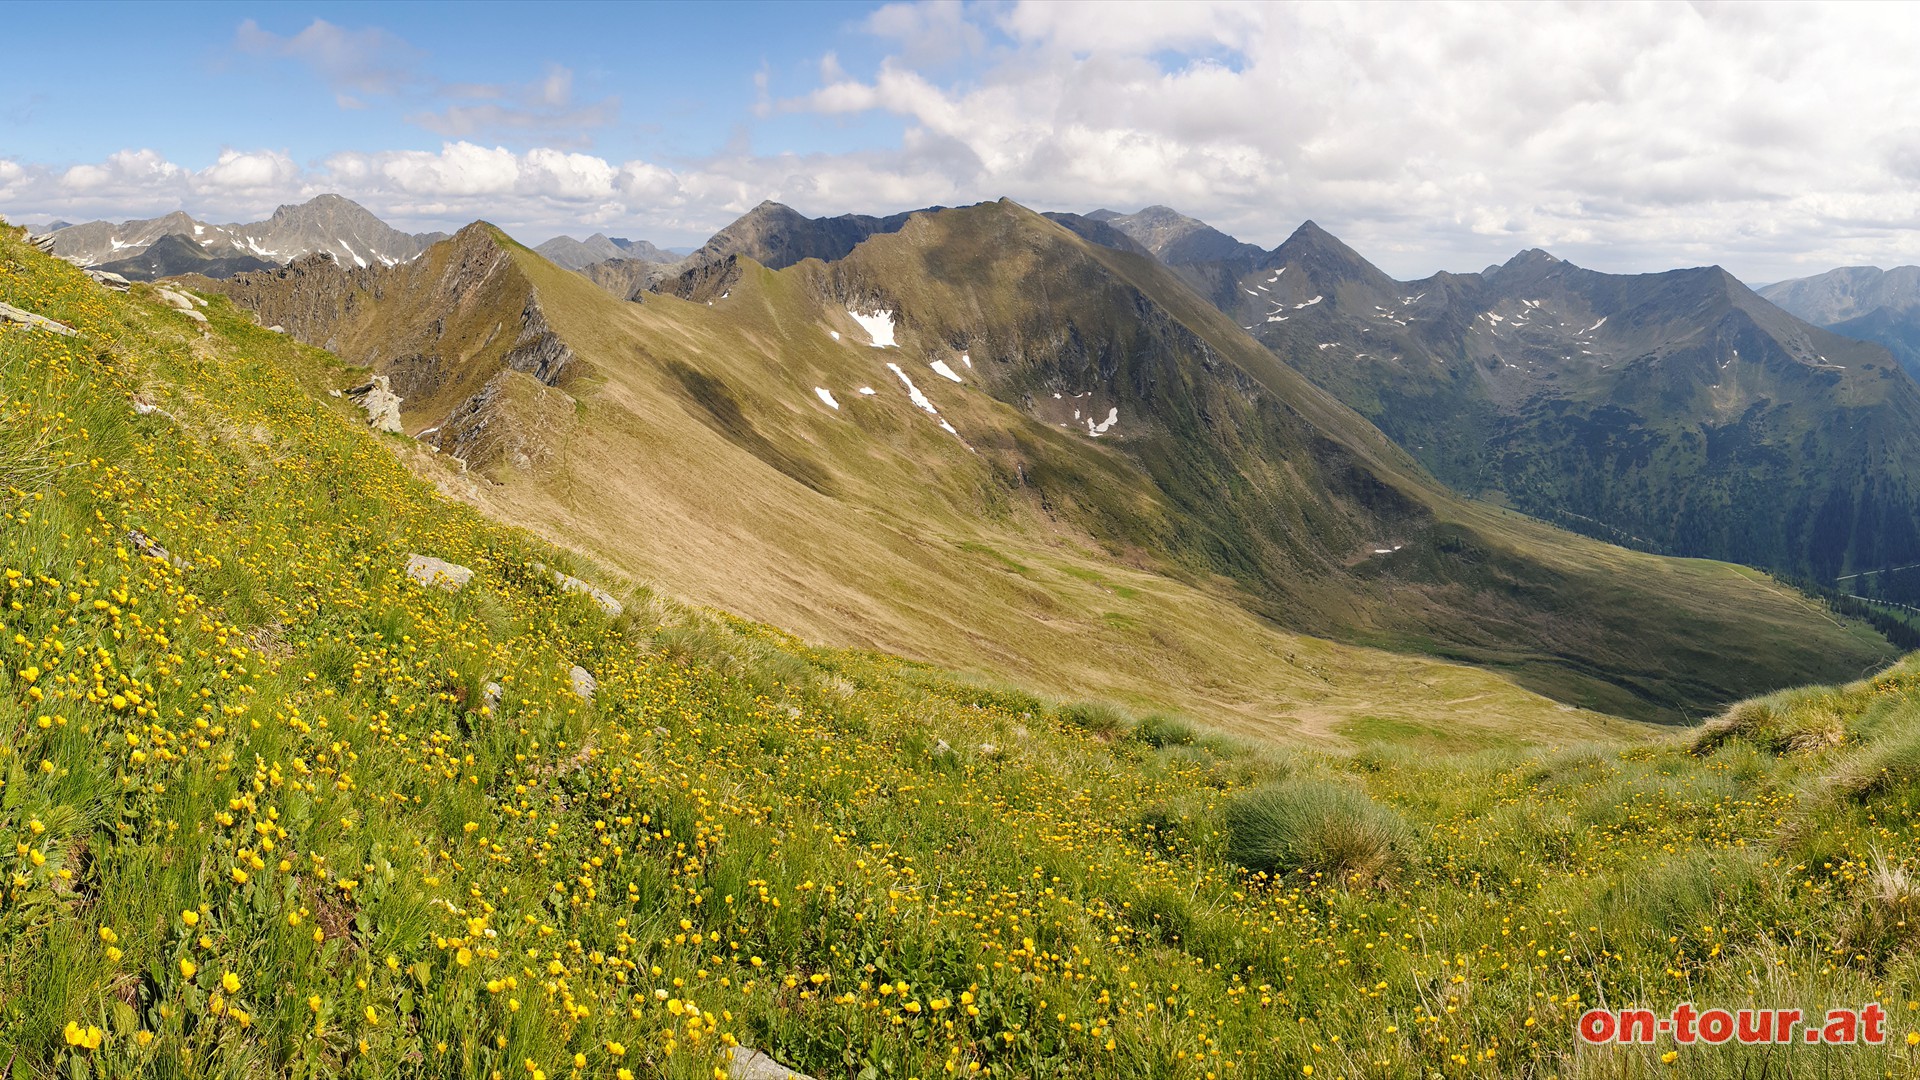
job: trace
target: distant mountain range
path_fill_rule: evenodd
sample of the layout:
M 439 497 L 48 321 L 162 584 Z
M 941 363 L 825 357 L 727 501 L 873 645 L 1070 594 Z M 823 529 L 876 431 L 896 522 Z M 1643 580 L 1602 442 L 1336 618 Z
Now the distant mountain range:
M 1368 417 L 1450 486 L 1609 540 L 1670 553 L 1723 558 L 1825 580 L 1849 571 L 1920 560 L 1920 389 L 1884 349 L 1807 324 L 1713 267 L 1629 276 L 1597 274 L 1534 250 L 1476 274 L 1443 273 L 1415 282 L 1396 282 L 1311 221 L 1270 252 L 1245 244 L 1162 206 L 1131 215 L 1091 213 L 1143 243 L 1285 361 Z M 1902 294 L 1895 279 L 1830 312 L 1844 317 L 1870 300 L 1884 305 Z
M 1009 672 L 1064 690 L 1095 685 L 1136 700 L 1194 699 L 1249 724 L 1317 724 L 1384 703 L 1305 668 L 1307 634 L 1346 643 L 1338 667 L 1440 679 L 1435 663 L 1472 663 L 1539 694 L 1617 714 L 1673 720 L 1753 690 L 1859 668 L 1886 653 L 1870 636 L 1827 621 L 1759 576 L 1620 550 L 1448 492 L 1370 424 L 1276 358 L 1117 225 L 1088 215 L 1041 215 L 1006 201 L 880 217 L 809 219 L 775 203 L 755 208 L 631 304 L 478 222 L 403 266 L 344 267 L 323 255 L 221 281 L 191 279 L 358 367 L 340 379 L 388 378 L 406 431 L 462 463 L 455 488 L 496 511 L 709 604 L 762 617 L 810 636 Z
M 1163 205 L 1135 212 L 1050 213 L 1044 218 L 1103 248 L 1150 257 L 1226 314 L 1286 363 L 1367 417 L 1449 486 L 1602 538 L 1657 551 L 1724 558 L 1818 579 L 1920 559 L 1920 466 L 1920 390 L 1874 341 L 1915 369 L 1920 355 L 1920 268 L 1849 268 L 1752 292 L 1715 267 L 1631 276 L 1599 275 L 1535 250 L 1484 271 L 1398 283 L 1311 221 L 1271 251 L 1249 244 Z M 215 227 L 180 214 L 144 221 L 70 225 L 53 232 L 56 253 L 134 278 L 247 275 L 322 251 L 345 270 L 397 267 L 418 257 L 440 234 L 401 234 L 349 200 L 331 195 L 280 209 L 266 222 Z M 832 265 L 942 207 L 878 216 L 807 217 L 780 203 L 763 202 L 683 259 L 648 242 L 605 236 L 555 237 L 534 250 L 625 300 L 660 292 L 705 303 L 724 299 L 753 265 L 781 271 L 811 259 Z
M 392 266 L 412 260 L 446 233 L 408 234 L 393 228 L 361 206 L 339 195 L 325 194 L 301 204 L 280 206 L 267 221 L 244 224 L 210 224 L 178 211 L 159 218 L 114 223 L 97 221 L 51 229 L 54 254 L 85 266 L 108 268 L 139 280 L 190 272 L 216 277 L 255 268 L 237 260 L 251 259 L 274 266 L 317 252 L 325 252 L 345 266 Z M 150 249 L 168 237 L 175 238 L 158 253 L 144 259 Z
M 1920 380 L 1920 266 L 1908 265 L 1886 270 L 1875 267 L 1844 267 L 1811 277 L 1778 282 L 1758 288 L 1761 296 L 1801 318 L 1842 335 L 1884 345 L 1913 377 Z
M 616 259 L 665 264 L 676 262 L 682 257 L 657 247 L 647 241 L 608 237 L 601 233 L 595 233 L 584 242 L 565 235 L 555 237 L 537 246 L 533 250 L 566 269 L 581 271 L 596 263 Z

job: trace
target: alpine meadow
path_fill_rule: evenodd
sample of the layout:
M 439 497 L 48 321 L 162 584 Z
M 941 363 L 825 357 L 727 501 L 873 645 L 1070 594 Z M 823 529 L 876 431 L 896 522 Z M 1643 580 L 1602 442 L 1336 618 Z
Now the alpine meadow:
M 829 4 L 548 6 L 506 47 L 479 6 L 23 10 L 0 178 L 0 1078 L 627 1080 L 1898 1078 L 1920 1076 L 1920 644 L 1920 400 L 1907 131 L 1883 104 L 1914 89 L 1907 31 L 1866 8 Z M 106 43 L 175 56 L 148 93 L 101 99 L 39 47 L 83 27 Z

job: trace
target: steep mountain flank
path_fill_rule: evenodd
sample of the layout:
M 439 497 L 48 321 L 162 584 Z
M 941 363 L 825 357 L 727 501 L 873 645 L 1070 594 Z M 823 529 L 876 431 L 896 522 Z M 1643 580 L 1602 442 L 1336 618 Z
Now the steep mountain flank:
M 935 211 L 941 207 L 880 217 L 850 214 L 832 218 L 811 219 L 782 204 L 766 200 L 715 235 L 693 254 L 669 267 L 654 288 L 685 298 L 704 300 L 724 291 L 729 279 L 719 269 L 739 255 L 772 269 L 782 269 L 809 258 L 829 261 L 842 258 L 867 237 L 899 230 L 914 214 Z
M 1095 211 L 1086 217 L 1107 225 L 1134 241 L 1175 272 L 1190 287 L 1223 308 L 1230 306 L 1230 298 L 1239 278 L 1252 270 L 1268 253 L 1254 245 L 1244 243 L 1199 220 L 1181 214 L 1168 207 L 1155 204 L 1131 215 L 1107 210 Z M 1101 239 L 1087 234 L 1087 238 L 1101 244 Z M 1107 243 L 1111 248 L 1122 245 Z
M 1800 318 L 1849 338 L 1884 345 L 1909 374 L 1920 380 L 1920 266 L 1903 266 L 1884 271 L 1876 267 L 1846 267 L 1808 278 L 1779 282 L 1757 289 L 1759 295 Z
M 131 280 L 146 281 L 189 274 L 196 274 L 212 278 L 223 278 L 250 271 L 275 268 L 276 263 L 244 254 L 217 256 L 185 234 L 169 234 L 149 245 L 136 256 L 98 264 L 93 269 L 119 274 Z
M 579 271 L 590 280 L 618 298 L 625 300 L 640 300 L 651 287 L 665 276 L 666 266 L 661 263 L 624 258 L 612 258 L 590 264 Z
M 199 221 L 180 211 L 155 219 L 111 223 L 99 221 L 63 227 L 52 232 L 54 254 L 86 266 L 133 259 L 167 236 L 182 238 L 201 247 L 213 265 L 191 268 L 191 273 L 217 270 L 240 272 L 250 268 L 227 260 L 243 256 L 279 264 L 313 253 L 327 252 L 343 265 L 366 267 L 376 265 L 391 266 L 408 261 L 445 236 L 439 233 L 407 234 L 393 228 L 361 206 L 338 195 L 325 194 L 302 204 L 279 206 L 266 222 L 219 225 Z
M 1494 498 L 1572 529 L 1650 550 L 1727 559 L 1823 579 L 1852 570 L 1920 560 L 1920 389 L 1882 351 L 1805 324 L 1768 303 L 1716 267 L 1632 276 L 1600 275 L 1534 250 L 1478 274 L 1441 274 L 1418 282 L 1396 282 L 1310 222 L 1238 282 L 1227 310 L 1277 355 L 1369 418 L 1442 480 L 1460 491 Z
M 694 303 L 666 295 L 629 305 L 524 249 L 507 245 L 556 338 L 596 372 L 575 387 L 578 415 L 539 466 L 495 469 L 468 497 L 684 593 L 825 640 L 880 648 L 1153 703 L 1172 693 L 1246 730 L 1327 733 L 1357 710 L 1390 707 L 1307 657 L 1340 648 L 1344 671 L 1464 671 L 1409 654 L 1475 661 L 1561 700 L 1634 715 L 1674 718 L 1753 688 L 1883 656 L 1884 644 L 1836 628 L 1777 586 L 1719 565 L 1666 561 L 1598 545 L 1447 496 L 1377 430 L 1272 357 L 1153 259 L 1089 244 L 1061 225 L 1009 203 L 922 214 L 830 263 L 808 260 L 776 272 L 737 254 L 707 268 Z M 1304 632 L 1403 650 L 1397 657 L 1301 636 Z M 413 308 L 389 284 L 383 302 Z
M 503 392 L 514 384 L 496 380 L 503 373 L 516 372 L 550 389 L 574 379 L 574 352 L 550 330 L 535 291 L 497 229 L 478 222 L 428 250 L 420 259 L 396 267 L 342 268 L 326 254 L 313 254 L 284 268 L 239 275 L 227 281 L 198 281 L 201 288 L 225 293 L 260 319 L 388 379 L 393 392 L 401 397 L 403 427 L 459 454 L 488 446 L 510 456 L 531 458 L 512 436 L 497 428 L 484 441 L 474 433 L 486 420 L 509 426 L 517 421 L 492 407 L 514 397 Z M 494 463 L 492 453 L 468 463 L 480 467 Z

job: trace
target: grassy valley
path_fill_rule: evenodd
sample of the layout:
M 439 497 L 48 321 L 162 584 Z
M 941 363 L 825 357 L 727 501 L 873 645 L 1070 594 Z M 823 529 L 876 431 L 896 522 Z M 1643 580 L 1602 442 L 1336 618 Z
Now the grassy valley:
M 414 462 L 446 490 L 679 595 L 787 628 L 817 642 L 883 649 L 1061 692 L 1181 711 L 1244 734 L 1332 737 L 1356 716 L 1427 720 L 1393 701 L 1476 701 L 1445 723 L 1531 735 L 1608 729 L 1598 712 L 1675 722 L 1760 689 L 1852 674 L 1892 655 L 1871 631 L 1841 624 L 1767 579 L 1721 564 L 1654 559 L 1588 541 L 1443 493 L 1373 427 L 1275 360 L 1153 260 L 1096 246 L 1009 202 L 915 216 L 836 261 L 769 270 L 737 255 L 707 267 L 669 294 L 627 304 L 476 225 L 455 239 L 468 258 L 499 267 L 480 292 L 449 291 L 445 272 L 404 269 L 380 287 L 351 286 L 353 338 L 328 325 L 306 339 L 364 342 L 342 354 L 395 376 L 423 365 L 502 390 L 458 406 L 448 393 L 406 398 L 405 424 L 468 462 L 417 452 Z M 448 341 L 481 339 L 534 317 L 572 359 L 550 386 L 483 353 L 380 344 L 377 327 L 432 327 Z M 296 331 L 306 289 L 250 274 L 218 287 Z M 894 345 L 876 349 L 854 313 L 885 311 Z M 479 461 L 458 433 L 482 428 L 504 452 Z M 337 389 L 366 379 L 344 370 L 312 385 Z

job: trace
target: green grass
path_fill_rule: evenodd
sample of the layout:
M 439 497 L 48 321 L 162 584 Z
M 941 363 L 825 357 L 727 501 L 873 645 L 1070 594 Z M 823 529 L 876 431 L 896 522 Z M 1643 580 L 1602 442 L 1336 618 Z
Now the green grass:
M 1660 1074 L 1659 1051 L 1578 1050 L 1572 1023 L 1587 1004 L 1887 1005 L 1896 1015 L 1894 1048 L 1790 1051 L 1796 1075 L 1910 1075 L 1920 966 L 1903 921 L 1920 858 L 1920 789 L 1903 777 L 1843 799 L 1831 791 L 1851 763 L 1920 729 L 1920 657 L 1861 683 L 1756 704 L 1767 714 L 1699 748 L 1686 740 L 1436 753 L 1387 745 L 1354 755 L 1236 743 L 1167 715 L 1046 697 L 872 652 L 811 647 L 790 634 L 625 587 L 619 619 L 555 588 L 536 561 L 618 587 L 590 562 L 444 499 L 408 471 L 405 443 L 371 437 L 342 404 L 300 388 L 326 361 L 216 304 L 210 335 L 144 297 L 118 298 L 0 236 L 0 296 L 84 329 L 82 340 L 0 330 L 0 412 L 12 429 L 48 432 L 28 481 L 0 492 L 0 1051 L 12 1076 L 574 1076 L 708 1077 L 733 1039 L 820 1077 L 960 1075 L 1150 1077 L 1628 1076 Z M 1310 791 L 1284 837 L 1379 813 L 1414 837 L 1402 867 L 1341 882 L 1290 860 L 1250 875 L 1230 859 L 1235 807 L 1271 791 Z M 439 554 L 476 570 L 459 594 L 416 586 L 400 573 L 409 551 Z M 1687 1076 L 1756 1076 L 1756 1056 L 1695 1046 L 1674 1066 Z M 1805 715 L 1838 725 L 1838 743 L 1792 739 Z M 186 565 L 141 556 L 126 540 L 137 527 Z M 600 680 L 591 703 L 567 685 L 573 663 Z M 135 415 L 133 393 L 148 392 L 169 415 Z M 1300 653 L 1297 664 L 1331 664 L 1350 653 Z

